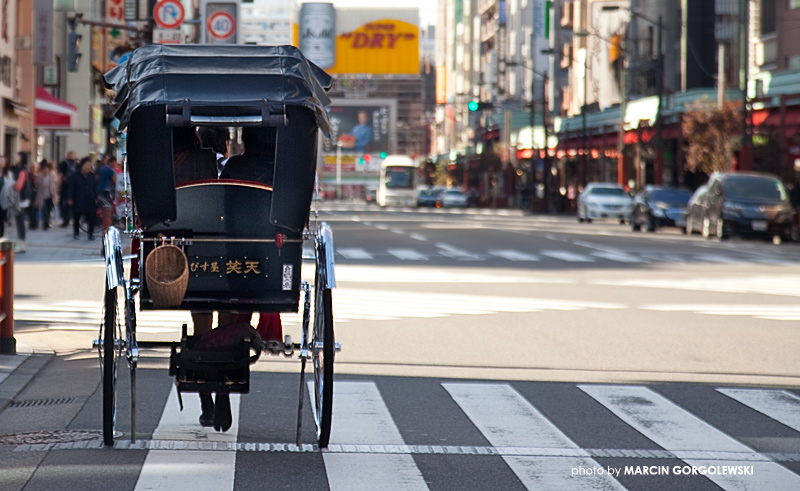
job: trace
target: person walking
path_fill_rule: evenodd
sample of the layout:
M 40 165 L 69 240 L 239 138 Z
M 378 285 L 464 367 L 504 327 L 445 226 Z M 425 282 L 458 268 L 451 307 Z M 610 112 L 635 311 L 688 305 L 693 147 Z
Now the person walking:
M 9 210 L 15 206 L 16 197 L 13 188 L 15 183 L 9 160 L 4 156 L 0 156 L 0 237 L 5 236 L 5 228 L 6 222 L 9 217 Z
M 36 202 L 36 193 L 37 195 L 36 185 L 39 173 L 39 164 L 35 162 L 31 162 L 28 167 L 28 178 L 32 188 L 32 194 L 30 204 L 27 211 L 27 215 L 29 230 L 36 230 L 39 226 L 39 216 L 40 208 Z
M 84 157 L 79 164 L 79 171 L 72 175 L 69 182 L 68 203 L 72 210 L 73 214 L 73 238 L 77 241 L 80 237 L 80 230 L 79 225 L 82 216 L 87 224 L 87 237 L 89 241 L 94 240 L 94 231 L 96 212 L 95 178 L 92 172 L 92 162 L 90 157 Z
M 78 166 L 78 162 L 74 151 L 68 151 L 65 160 L 58 164 L 58 183 L 60 199 L 59 210 L 62 222 L 61 227 L 66 228 L 69 224 L 70 219 L 72 215 L 72 211 L 66 198 L 68 195 L 70 178 L 77 172 Z
M 28 154 L 24 152 L 17 152 L 15 159 L 15 163 L 12 169 L 15 181 L 14 189 L 19 195 L 19 206 L 15 218 L 17 230 L 17 242 L 15 248 L 15 253 L 24 253 L 26 250 L 25 242 L 26 238 L 26 230 L 25 221 L 33 194 L 33 187 L 28 169 Z
M 41 213 L 41 218 L 42 230 L 48 230 L 50 227 L 50 217 L 53 207 L 54 197 L 56 194 L 56 177 L 52 165 L 46 160 L 42 160 L 39 166 L 39 171 L 36 176 L 34 205 Z

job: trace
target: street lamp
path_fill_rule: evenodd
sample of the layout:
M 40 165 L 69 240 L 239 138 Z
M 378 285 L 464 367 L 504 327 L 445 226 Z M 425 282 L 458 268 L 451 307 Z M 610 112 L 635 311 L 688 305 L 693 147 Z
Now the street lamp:
M 616 5 L 614 6 L 604 6 L 600 9 L 605 12 L 616 11 L 622 8 L 628 11 L 632 17 L 637 17 L 657 27 L 657 70 L 658 74 L 656 84 L 656 88 L 658 101 L 656 113 L 656 127 L 655 144 L 656 150 L 654 168 L 654 184 L 659 185 L 663 184 L 663 173 L 664 153 L 662 109 L 664 86 L 663 82 L 664 76 L 664 59 L 662 45 L 663 33 L 664 29 L 661 15 L 658 16 L 657 21 L 651 19 L 634 10 Z M 623 75 L 620 82 L 621 88 L 621 109 L 623 106 L 622 101 L 626 99 L 626 95 L 622 89 L 625 85 L 624 68 L 623 62 Z M 629 53 L 626 49 L 619 50 L 627 57 Z M 624 129 L 620 136 L 624 138 Z
M 581 111 L 582 119 L 582 125 L 583 147 L 584 147 L 582 163 L 582 169 L 580 179 L 581 186 L 585 186 L 587 180 L 586 175 L 588 171 L 588 162 L 589 142 L 587 124 L 587 102 L 588 94 L 587 90 L 588 70 L 588 61 L 589 57 L 588 50 L 588 41 L 587 46 L 584 50 L 584 56 L 583 63 L 584 67 L 583 80 L 583 98 Z M 582 30 L 574 33 L 574 35 L 586 39 L 590 34 L 587 30 Z

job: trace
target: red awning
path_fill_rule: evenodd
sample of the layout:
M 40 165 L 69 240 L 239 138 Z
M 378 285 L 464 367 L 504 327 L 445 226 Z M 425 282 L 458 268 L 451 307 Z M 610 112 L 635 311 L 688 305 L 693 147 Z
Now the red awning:
M 76 117 L 77 108 L 73 105 L 59 99 L 49 93 L 41 87 L 36 86 L 35 109 L 35 127 L 38 129 L 72 129 L 73 118 Z

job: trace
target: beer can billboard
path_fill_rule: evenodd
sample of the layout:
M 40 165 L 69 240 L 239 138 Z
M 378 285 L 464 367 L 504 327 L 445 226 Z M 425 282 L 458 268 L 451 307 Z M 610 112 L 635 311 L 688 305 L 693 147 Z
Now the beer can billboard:
M 299 19 L 299 48 L 308 59 L 324 69 L 334 66 L 336 59 L 336 49 L 335 10 L 332 3 L 304 3 L 301 8 Z

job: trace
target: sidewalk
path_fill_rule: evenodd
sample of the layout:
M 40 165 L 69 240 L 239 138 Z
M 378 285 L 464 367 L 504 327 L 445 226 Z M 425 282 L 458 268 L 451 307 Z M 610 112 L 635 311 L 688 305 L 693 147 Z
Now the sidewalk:
M 34 262 L 73 262 L 102 261 L 102 234 L 99 230 L 95 232 L 95 241 L 88 241 L 85 232 L 81 233 L 79 240 L 73 239 L 72 225 L 63 229 L 57 225 L 46 231 L 39 230 L 27 230 L 25 243 L 26 247 L 26 253 L 15 253 L 15 261 L 23 263 Z M 16 232 L 16 227 L 13 223 L 6 226 L 6 238 L 16 243 L 18 240 Z M 123 234 L 123 247 L 129 243 L 128 237 Z

